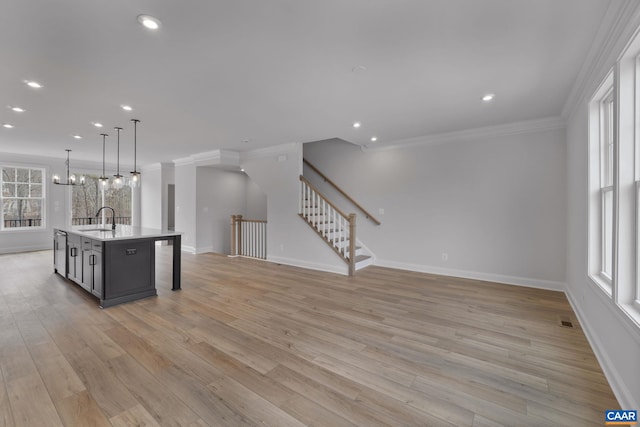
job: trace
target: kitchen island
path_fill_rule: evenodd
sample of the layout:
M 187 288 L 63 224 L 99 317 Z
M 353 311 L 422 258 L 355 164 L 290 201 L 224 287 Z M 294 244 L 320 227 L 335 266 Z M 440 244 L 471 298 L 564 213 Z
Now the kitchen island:
M 180 290 L 181 256 L 181 234 L 174 231 L 151 229 L 117 224 L 115 231 L 109 227 L 89 226 L 54 229 L 54 259 L 55 271 L 78 285 L 98 298 L 102 308 L 147 297 L 157 295 L 155 284 L 155 242 L 165 240 L 173 241 L 173 279 L 172 290 Z

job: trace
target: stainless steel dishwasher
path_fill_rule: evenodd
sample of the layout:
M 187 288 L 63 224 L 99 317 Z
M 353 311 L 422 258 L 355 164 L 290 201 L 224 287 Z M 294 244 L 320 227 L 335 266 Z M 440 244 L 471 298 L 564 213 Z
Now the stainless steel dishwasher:
M 67 260 L 66 252 L 67 242 L 67 233 L 63 231 L 56 230 L 54 236 L 54 268 L 56 272 L 64 277 L 66 277 L 67 270 L 66 266 Z

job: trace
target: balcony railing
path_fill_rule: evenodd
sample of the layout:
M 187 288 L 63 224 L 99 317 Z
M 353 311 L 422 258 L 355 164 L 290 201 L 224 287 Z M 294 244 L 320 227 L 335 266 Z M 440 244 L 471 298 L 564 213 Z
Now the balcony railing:
M 17 228 L 40 227 L 42 226 L 42 218 L 33 218 L 31 219 L 4 219 L 4 228 Z M 74 217 L 72 220 L 72 225 L 77 226 L 100 224 L 101 222 L 101 218 L 91 217 Z M 131 225 L 131 217 L 125 216 L 115 216 L 116 224 Z M 110 222 L 110 216 L 107 220 Z
M 98 224 L 102 223 L 101 218 L 91 217 L 73 217 L 72 220 L 72 225 L 76 226 L 80 225 L 89 225 Z M 131 225 L 131 217 L 125 216 L 116 216 L 115 219 L 116 224 Z M 107 216 L 107 221 L 111 221 L 109 216 Z
M 42 226 L 42 218 L 34 218 L 30 219 L 4 219 L 4 228 L 40 227 Z
M 244 219 L 242 215 L 231 215 L 231 256 L 242 256 L 262 259 L 266 259 L 267 255 L 267 243 L 266 239 L 267 221 L 261 220 L 252 220 Z

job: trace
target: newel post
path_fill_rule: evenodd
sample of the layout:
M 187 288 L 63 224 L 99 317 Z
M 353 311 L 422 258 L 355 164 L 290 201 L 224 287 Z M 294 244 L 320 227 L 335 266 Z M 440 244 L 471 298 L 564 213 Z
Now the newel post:
M 241 228 L 239 225 L 242 219 L 242 215 L 231 215 L 231 231 L 230 254 L 232 256 L 238 256 L 241 251 Z
M 237 244 L 236 245 L 237 251 L 236 255 L 241 255 L 243 254 L 242 245 L 242 220 L 243 216 L 241 215 L 236 215 L 237 240 Z
M 348 272 L 349 276 L 353 276 L 355 273 L 355 261 L 356 239 L 356 213 L 351 213 L 348 218 L 349 222 L 349 261 Z
M 236 256 L 236 224 L 235 215 L 231 215 L 230 234 L 230 256 Z

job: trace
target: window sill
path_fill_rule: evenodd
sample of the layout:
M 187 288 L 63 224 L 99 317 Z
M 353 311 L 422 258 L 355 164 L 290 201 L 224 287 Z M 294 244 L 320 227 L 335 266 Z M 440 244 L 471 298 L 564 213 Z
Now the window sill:
M 591 274 L 590 273 L 589 277 L 596 286 L 598 288 L 610 299 L 612 298 L 612 287 L 611 282 L 607 280 L 603 277 L 599 275 Z
M 48 228 L 46 227 L 26 227 L 18 228 L 20 227 L 16 227 L 14 228 L 0 229 L 0 233 L 5 234 L 3 233 L 11 234 L 9 233 L 38 232 L 44 232 L 48 230 Z

